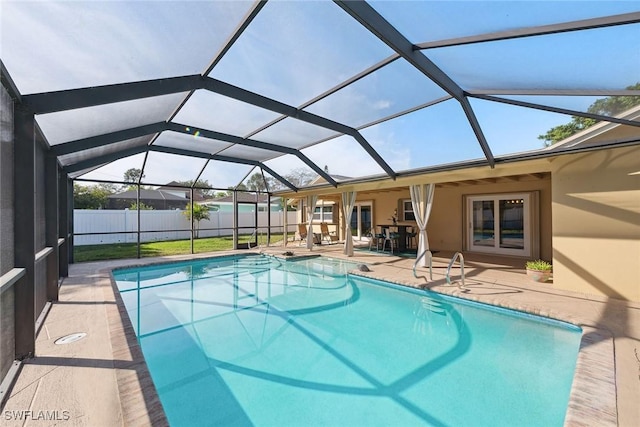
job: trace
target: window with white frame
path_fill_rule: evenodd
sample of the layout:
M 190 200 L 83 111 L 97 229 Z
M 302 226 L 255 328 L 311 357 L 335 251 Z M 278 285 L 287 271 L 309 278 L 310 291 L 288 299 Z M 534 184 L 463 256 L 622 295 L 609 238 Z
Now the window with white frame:
M 411 199 L 406 199 L 402 201 L 402 208 L 403 208 L 400 214 L 400 219 L 403 221 L 415 221 L 415 216 L 413 210 L 412 202 Z
M 333 222 L 333 205 L 329 206 L 317 206 L 314 211 L 313 220 L 319 222 Z

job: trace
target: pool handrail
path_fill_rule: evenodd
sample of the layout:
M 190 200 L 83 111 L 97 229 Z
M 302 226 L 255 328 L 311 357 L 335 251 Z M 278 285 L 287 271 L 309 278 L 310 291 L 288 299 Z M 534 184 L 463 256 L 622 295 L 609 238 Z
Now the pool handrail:
M 465 286 L 464 262 L 464 258 L 462 252 L 456 252 L 449 263 L 447 269 L 445 276 L 448 285 L 452 285 L 450 275 L 451 269 L 456 259 L 459 258 L 460 269 L 461 273 L 461 283 L 459 286 L 460 289 L 466 289 Z
M 416 260 L 413 265 L 413 274 L 415 278 L 419 278 L 418 277 L 416 273 L 416 269 L 419 262 L 428 252 L 429 256 L 428 258 L 429 262 L 429 280 L 433 282 L 432 269 L 432 260 L 433 256 L 431 251 L 428 249 L 424 251 L 416 258 Z

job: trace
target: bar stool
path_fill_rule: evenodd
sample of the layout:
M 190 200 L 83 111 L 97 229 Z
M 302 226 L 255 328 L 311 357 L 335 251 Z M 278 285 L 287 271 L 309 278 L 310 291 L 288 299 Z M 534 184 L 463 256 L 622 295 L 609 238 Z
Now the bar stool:
M 415 227 L 411 227 L 407 229 L 406 238 L 406 244 L 407 248 L 413 248 L 412 241 L 416 248 L 417 246 L 417 233 L 414 228 Z
M 383 251 L 385 250 L 387 241 L 389 242 L 390 246 L 391 253 L 393 254 L 394 250 L 394 246 L 396 249 L 399 245 L 399 233 L 390 231 L 390 228 L 385 228 L 384 231 L 384 236 L 385 234 L 383 245 Z
M 369 250 L 371 251 L 374 240 L 375 240 L 376 246 L 376 250 L 379 251 L 380 249 L 380 244 L 381 242 L 384 246 L 384 240 L 385 236 L 384 234 L 375 232 L 376 233 L 371 233 L 369 234 L 370 240 Z

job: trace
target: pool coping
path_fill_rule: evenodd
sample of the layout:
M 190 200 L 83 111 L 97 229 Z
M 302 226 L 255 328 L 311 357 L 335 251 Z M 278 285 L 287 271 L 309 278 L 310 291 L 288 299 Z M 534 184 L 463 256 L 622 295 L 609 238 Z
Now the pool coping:
M 615 366 L 613 335 L 608 331 L 591 326 L 580 319 L 564 313 L 516 303 L 498 298 L 482 298 L 467 294 L 456 286 L 437 286 L 428 288 L 432 292 L 566 322 L 583 328 L 581 340 L 564 426 L 618 426 Z M 107 312 L 114 359 L 128 358 L 136 367 L 134 376 L 129 365 L 124 369 L 116 369 L 117 383 L 122 409 L 124 424 L 146 424 L 162 426 L 169 425 L 137 339 L 136 335 L 117 288 L 112 272 L 122 269 L 186 262 L 194 259 L 179 259 L 142 261 L 101 269 L 100 273 L 108 273 L 108 278 L 97 279 L 110 281 L 103 287 L 105 299 L 117 302 Z M 419 284 L 401 280 L 377 277 L 375 271 L 364 272 L 352 269 L 349 274 L 417 289 L 425 289 Z M 240 255 L 260 255 L 259 252 L 238 252 L 194 257 L 198 260 L 212 259 Z M 265 253 L 265 255 L 287 260 L 322 256 L 330 258 L 343 258 L 332 254 L 328 256 L 316 254 L 297 257 L 281 257 Z

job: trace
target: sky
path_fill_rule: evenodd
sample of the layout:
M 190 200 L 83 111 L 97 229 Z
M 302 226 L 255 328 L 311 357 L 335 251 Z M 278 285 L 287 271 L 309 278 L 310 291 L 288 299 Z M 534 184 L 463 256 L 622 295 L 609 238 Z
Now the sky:
M 252 2 L 201 1 L 47 2 L 3 1 L 0 7 L 0 56 L 22 94 L 202 73 L 250 7 Z M 270 1 L 208 76 L 297 107 L 393 54 L 392 50 L 332 2 L 300 1 Z M 576 32 L 421 51 L 465 90 L 517 89 L 563 89 L 618 90 L 640 81 L 640 24 Z M 383 123 L 366 126 L 377 120 L 447 96 L 446 92 L 401 58 L 360 80 L 304 109 L 357 129 L 393 169 L 397 171 L 482 158 L 480 146 L 458 101 L 451 99 Z M 413 43 L 639 11 L 638 3 L 630 1 L 602 2 L 548 1 L 534 2 L 374 2 L 370 3 Z M 382 169 L 351 136 L 342 136 L 311 147 L 310 143 L 336 135 L 334 131 L 289 118 L 258 133 L 253 132 L 280 115 L 200 89 L 190 98 L 174 120 L 181 123 L 299 149 L 320 167 L 328 166 L 330 173 L 355 177 L 383 173 Z M 169 118 L 187 94 L 173 95 L 37 116 L 37 120 L 52 145 Z M 471 104 L 494 156 L 542 148 L 539 136 L 552 127 L 570 121 L 568 116 L 471 98 Z M 237 184 L 252 167 L 211 161 L 203 171 L 206 161 L 150 152 L 145 165 L 145 179 L 153 184 L 194 178 L 202 171 L 201 177 L 220 189 Z M 228 143 L 169 133 L 158 139 L 157 144 L 199 150 L 217 150 L 228 147 Z M 307 166 L 294 156 L 272 157 L 276 154 L 252 149 L 250 155 L 282 175 Z M 127 169 L 142 166 L 145 155 L 136 155 L 87 174 L 85 178 L 119 180 Z M 584 111 L 597 97 L 537 97 L 515 96 L 511 98 Z M 244 148 L 234 147 L 227 153 L 250 153 Z

